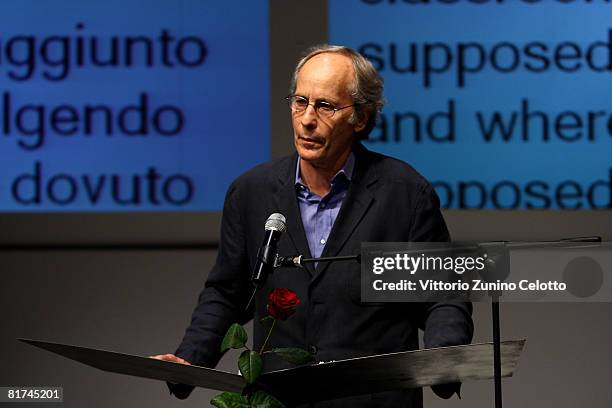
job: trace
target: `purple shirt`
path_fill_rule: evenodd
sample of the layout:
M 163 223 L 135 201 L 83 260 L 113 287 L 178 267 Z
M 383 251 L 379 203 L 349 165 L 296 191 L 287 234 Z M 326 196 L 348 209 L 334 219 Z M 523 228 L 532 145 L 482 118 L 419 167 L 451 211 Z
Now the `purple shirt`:
M 343 201 L 347 193 L 353 171 L 355 159 L 353 153 L 351 152 L 344 165 L 334 176 L 331 181 L 331 188 L 328 194 L 322 197 L 310 191 L 307 186 L 303 183 L 300 172 L 300 158 L 298 157 L 295 180 L 296 191 L 302 220 L 311 255 L 314 257 L 320 257 L 341 207 Z

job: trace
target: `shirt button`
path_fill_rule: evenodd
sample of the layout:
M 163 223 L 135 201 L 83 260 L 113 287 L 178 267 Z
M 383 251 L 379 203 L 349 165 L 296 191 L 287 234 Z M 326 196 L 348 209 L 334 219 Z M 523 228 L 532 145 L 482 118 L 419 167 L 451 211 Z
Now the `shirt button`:
M 327 242 L 326 241 L 325 239 L 321 239 L 320 242 L 321 245 L 323 245 Z

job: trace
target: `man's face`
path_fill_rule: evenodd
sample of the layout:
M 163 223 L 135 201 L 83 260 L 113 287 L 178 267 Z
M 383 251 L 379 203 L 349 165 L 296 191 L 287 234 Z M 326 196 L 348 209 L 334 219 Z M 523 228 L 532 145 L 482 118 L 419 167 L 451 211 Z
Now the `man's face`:
M 333 53 L 323 53 L 315 56 L 306 62 L 298 73 L 295 94 L 307 98 L 311 104 L 304 112 L 292 112 L 292 121 L 294 132 L 294 144 L 301 159 L 317 167 L 332 168 L 337 167 L 347 156 L 352 146 L 354 132 L 362 130 L 365 126 L 366 119 L 355 125 L 347 123 L 354 110 L 353 106 L 336 112 L 331 119 L 319 116 L 312 105 L 318 100 L 327 102 L 338 108 L 354 104 L 348 90 L 354 78 L 354 73 L 351 61 L 348 57 Z

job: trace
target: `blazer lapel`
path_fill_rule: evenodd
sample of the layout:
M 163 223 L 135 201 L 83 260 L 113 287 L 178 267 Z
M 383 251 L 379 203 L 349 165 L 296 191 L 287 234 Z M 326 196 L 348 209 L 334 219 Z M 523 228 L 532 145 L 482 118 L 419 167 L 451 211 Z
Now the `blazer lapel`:
M 279 180 L 278 178 L 279 188 L 276 197 L 277 203 L 279 210 L 287 219 L 287 232 L 294 247 L 296 252 L 291 254 L 280 254 L 284 256 L 289 256 L 302 254 L 306 258 L 311 258 L 311 256 L 305 233 L 297 200 L 295 188 L 295 171 L 297 163 L 297 154 L 294 154 L 293 160 L 288 161 L 289 167 L 279 172 Z M 314 273 L 314 265 L 310 264 L 304 264 L 305 268 L 312 277 Z
M 374 199 L 374 195 L 367 189 L 370 185 L 377 181 L 378 177 L 374 168 L 367 157 L 369 153 L 361 144 L 356 144 L 354 150 L 356 159 L 354 172 L 347 195 L 329 236 L 321 257 L 333 256 L 337 256 L 369 209 Z M 318 263 L 313 280 L 318 276 L 325 271 L 331 262 Z

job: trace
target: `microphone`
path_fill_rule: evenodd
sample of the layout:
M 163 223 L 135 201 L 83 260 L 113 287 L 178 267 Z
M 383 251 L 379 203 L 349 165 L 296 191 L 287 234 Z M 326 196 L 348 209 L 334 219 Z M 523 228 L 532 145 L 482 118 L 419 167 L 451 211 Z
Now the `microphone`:
M 252 282 L 258 286 L 264 283 L 269 273 L 273 271 L 275 264 L 277 253 L 277 244 L 281 235 L 286 229 L 286 219 L 281 213 L 273 213 L 268 218 L 265 224 L 265 234 L 262 246 L 260 247 L 258 251 L 256 264 L 252 274 Z

